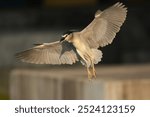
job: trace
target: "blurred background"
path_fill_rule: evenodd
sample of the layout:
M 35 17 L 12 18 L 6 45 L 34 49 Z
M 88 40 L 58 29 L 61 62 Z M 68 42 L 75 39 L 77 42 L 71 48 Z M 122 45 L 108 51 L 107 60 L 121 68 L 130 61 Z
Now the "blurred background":
M 128 91 L 126 95 L 122 94 L 124 96 L 117 98 L 111 98 L 109 89 L 113 89 L 108 87 L 112 85 L 110 84 L 111 78 L 117 79 L 114 81 L 118 81 L 121 83 L 120 79 L 123 77 L 123 79 L 128 79 L 127 84 L 134 86 L 134 89 L 139 86 L 147 91 L 149 91 L 150 87 L 150 25 L 150 0 L 0 0 L 0 99 L 132 99 L 127 97 Z M 60 39 L 61 34 L 65 32 L 70 29 L 74 29 L 81 30 L 84 28 L 93 20 L 95 11 L 98 9 L 102 10 L 119 1 L 122 2 L 128 7 L 128 12 L 127 19 L 112 44 L 106 47 L 102 48 L 103 54 L 102 62 L 96 66 L 98 70 L 98 80 L 94 84 L 93 90 L 88 88 L 90 87 L 83 85 L 87 83 L 86 72 L 83 67 L 79 64 L 75 64 L 74 66 L 62 66 L 36 65 L 26 64 L 16 60 L 14 54 L 22 50 L 32 47 L 34 43 L 52 42 Z M 58 92 L 60 93 L 52 97 L 46 98 L 43 97 L 39 98 L 38 97 L 41 93 L 38 92 L 34 94 L 35 90 L 31 91 L 31 94 L 37 98 L 32 98 L 28 92 L 31 88 L 35 89 L 45 87 L 42 91 L 41 89 L 42 95 L 52 95 L 46 92 L 53 92 L 56 88 L 54 84 L 57 82 L 58 79 L 57 90 L 63 88 L 63 91 L 59 91 Z M 74 77 L 69 79 L 73 79 L 68 81 L 67 80 L 69 76 L 64 76 L 65 82 L 61 81 L 60 80 L 61 75 L 54 75 L 59 73 L 57 70 L 61 71 L 64 70 L 64 72 L 60 72 L 60 74 L 68 73 L 65 69 L 64 68 L 68 70 L 73 69 L 69 73 L 74 74 L 79 70 L 75 69 L 82 69 L 78 72 L 83 71 L 83 77 L 76 75 L 78 81 L 74 81 Z M 96 90 L 95 95 L 96 94 L 101 92 L 96 91 L 99 89 L 105 93 L 98 95 L 93 98 L 88 98 L 89 91 L 83 95 L 84 90 L 78 93 L 73 93 L 72 91 L 78 92 L 82 86 L 90 91 Z M 126 84 L 113 84 L 116 88 L 110 93 L 118 94 L 117 87 L 126 87 Z M 47 80 L 42 83 L 44 84 L 38 84 L 43 77 L 46 78 L 52 77 L 53 81 L 49 80 L 50 84 L 45 84 Z M 146 97 L 138 98 L 136 99 L 150 99 L 150 95 L 149 92 L 142 94 L 147 96 Z M 133 75 L 138 75 L 138 77 L 136 76 L 137 83 L 135 87 L 134 82 L 136 80 L 130 81 Z M 67 92 L 68 87 L 78 87 L 75 89 L 71 89 Z M 137 90 L 133 90 L 132 95 L 134 95 L 134 92 L 138 93 L 139 89 Z M 53 91 L 47 90 L 54 85 Z M 140 78 L 146 79 L 141 83 Z M 29 81 L 34 77 L 40 77 L 34 79 L 31 81 Z M 108 90 L 106 96 L 105 95 L 106 88 Z M 46 69 L 51 71 L 47 71 L 45 74 Z M 130 94 L 132 89 L 129 89 Z M 26 94 L 26 97 L 21 95 Z M 123 88 L 120 92 L 125 90 Z M 97 84 L 98 81 L 101 84 Z M 71 85 L 72 82 L 75 85 Z M 148 87 L 143 87 L 145 85 Z M 70 94 L 67 93 L 70 91 Z M 80 80 L 82 79 L 86 81 Z M 63 96 L 61 96 L 63 92 Z M 18 97 L 15 95 L 19 95 Z M 44 76 L 40 75 L 43 74 Z

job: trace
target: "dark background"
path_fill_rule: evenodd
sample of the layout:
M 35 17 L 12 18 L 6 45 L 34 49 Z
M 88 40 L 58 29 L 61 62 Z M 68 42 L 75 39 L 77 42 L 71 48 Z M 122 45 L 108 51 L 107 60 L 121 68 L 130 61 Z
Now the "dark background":
M 32 46 L 33 43 L 38 43 L 55 41 L 60 39 L 60 35 L 70 29 L 75 29 L 79 30 L 79 31 L 85 27 L 93 20 L 94 14 L 97 9 L 101 9 L 102 10 L 113 4 L 119 0 L 82 0 L 78 1 L 74 0 L 23 0 L 0 0 L 0 46 L 0 52 L 1 56 L 0 67 L 7 66 L 16 66 L 18 63 L 14 57 L 14 54 L 17 52 Z M 102 63 L 107 64 L 133 63 L 141 63 L 150 62 L 150 53 L 149 55 L 150 47 L 150 38 L 149 40 L 150 35 L 149 31 L 150 27 L 150 15 L 149 11 L 150 7 L 150 2 L 147 0 L 121 0 L 128 8 L 128 12 L 127 19 L 122 27 L 120 32 L 117 35 L 112 45 L 110 45 L 102 49 L 104 54 Z
M 0 97 L 5 98 L 4 99 L 8 98 L 6 93 L 8 89 L 3 86 L 8 86 L 8 81 L 9 73 L 12 69 L 18 67 L 31 66 L 33 65 L 22 63 L 16 60 L 14 56 L 15 53 L 28 48 L 32 47 L 32 43 L 37 43 L 50 42 L 54 41 L 59 40 L 62 33 L 70 29 L 76 29 L 81 30 L 84 28 L 93 20 L 95 11 L 98 9 L 102 10 L 119 1 L 124 3 L 128 8 L 128 12 L 127 19 L 111 45 L 104 48 L 102 48 L 103 54 L 103 58 L 101 64 L 129 64 L 150 63 L 150 0 L 78 0 L 17 0 L 0 0 L 0 83 L 1 81 L 0 90 Z

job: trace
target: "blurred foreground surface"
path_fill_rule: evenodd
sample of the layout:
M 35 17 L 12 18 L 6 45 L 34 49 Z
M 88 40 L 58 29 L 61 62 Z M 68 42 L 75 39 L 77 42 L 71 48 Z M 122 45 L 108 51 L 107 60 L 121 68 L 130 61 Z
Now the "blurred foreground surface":
M 11 72 L 10 87 L 10 99 L 150 99 L 150 65 L 126 65 L 122 66 L 110 66 L 96 67 L 97 73 L 97 78 L 90 81 L 88 80 L 87 75 L 87 74 L 84 67 L 76 68 L 72 67 L 61 69 L 16 69 Z

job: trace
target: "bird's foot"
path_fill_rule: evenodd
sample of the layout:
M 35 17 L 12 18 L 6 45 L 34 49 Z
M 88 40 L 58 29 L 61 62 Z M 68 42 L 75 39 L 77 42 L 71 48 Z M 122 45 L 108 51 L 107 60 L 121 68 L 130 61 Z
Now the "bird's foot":
M 96 72 L 94 68 L 90 68 L 89 71 L 90 75 L 90 79 L 96 78 Z
M 87 68 L 88 75 L 88 79 L 91 80 L 94 78 L 96 78 L 96 70 L 93 68 Z

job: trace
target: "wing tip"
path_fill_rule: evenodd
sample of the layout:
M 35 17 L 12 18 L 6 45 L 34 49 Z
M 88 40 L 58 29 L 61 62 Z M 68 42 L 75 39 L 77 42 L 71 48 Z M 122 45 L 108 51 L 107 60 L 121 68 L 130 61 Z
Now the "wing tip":
M 116 7 L 121 8 L 125 10 L 127 13 L 127 8 L 122 2 L 118 2 L 114 4 L 113 7 Z
M 21 52 L 17 52 L 19 53 L 15 53 L 14 57 L 15 55 L 15 58 L 20 59 L 21 57 Z
M 16 53 L 14 54 L 16 55 L 14 55 L 17 60 L 24 62 L 31 63 L 28 59 L 29 56 L 27 55 L 29 54 L 28 51 L 29 53 L 31 49 L 27 50 L 26 50 Z

